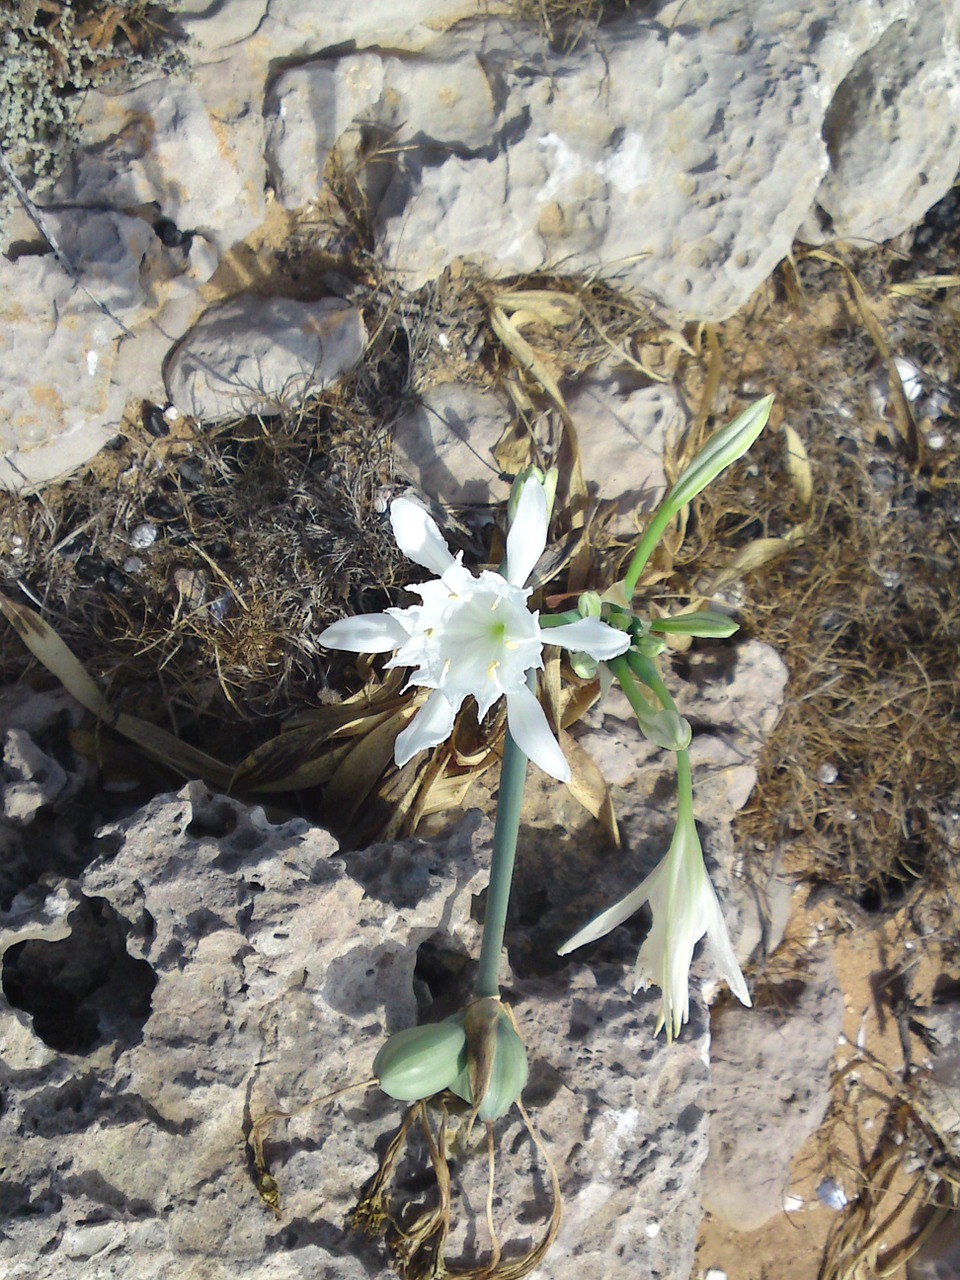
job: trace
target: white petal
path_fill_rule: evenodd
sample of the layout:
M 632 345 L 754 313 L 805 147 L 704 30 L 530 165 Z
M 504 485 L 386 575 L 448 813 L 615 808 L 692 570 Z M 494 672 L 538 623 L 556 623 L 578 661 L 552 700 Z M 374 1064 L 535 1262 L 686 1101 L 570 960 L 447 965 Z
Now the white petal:
M 546 495 L 542 485 L 534 479 L 529 479 L 522 489 L 515 517 L 508 532 L 506 551 L 506 580 L 514 586 L 523 586 L 545 549 L 548 531 L 548 515 Z
M 525 685 L 506 695 L 508 729 L 520 750 L 546 773 L 562 782 L 570 782 L 570 769 L 557 741 L 547 722 L 546 716 L 535 695 Z
M 457 709 L 440 690 L 435 690 L 411 722 L 396 738 L 394 755 L 396 766 L 401 767 L 421 751 L 434 747 L 445 740 L 452 731 Z
M 454 558 L 447 546 L 435 521 L 419 506 L 407 499 L 400 498 L 391 503 L 391 522 L 395 538 L 399 548 L 408 558 L 441 576 L 454 562 Z
M 375 653 L 390 652 L 401 646 L 408 638 L 408 633 L 395 618 L 385 613 L 354 616 L 334 623 L 326 628 L 319 636 L 319 643 L 326 647 L 361 653 Z
M 751 1006 L 751 1001 L 744 977 L 735 956 L 716 893 L 708 879 L 709 903 L 705 904 L 707 921 L 707 948 L 717 971 L 727 983 L 734 995 L 746 1006 Z
M 556 645 L 571 650 L 585 652 L 598 661 L 607 661 L 626 652 L 630 645 L 630 637 L 624 632 L 612 627 L 596 618 L 589 617 L 580 619 L 572 623 L 550 628 L 541 628 L 542 643 Z
M 558 955 L 565 955 L 582 946 L 602 938 L 633 915 L 648 900 L 651 877 L 648 876 L 638 887 L 618 902 L 603 911 L 575 934 L 558 949 Z

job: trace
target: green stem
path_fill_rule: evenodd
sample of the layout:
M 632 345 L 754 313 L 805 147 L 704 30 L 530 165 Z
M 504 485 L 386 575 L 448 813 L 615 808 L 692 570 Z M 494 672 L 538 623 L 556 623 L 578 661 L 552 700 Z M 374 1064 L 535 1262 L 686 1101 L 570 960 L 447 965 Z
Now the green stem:
M 678 822 L 684 820 L 693 821 L 693 801 L 691 769 L 688 748 L 676 753 L 677 772 L 678 808 Z
M 507 731 L 501 770 L 489 884 L 479 964 L 474 989 L 478 998 L 499 996 L 499 970 L 518 838 L 521 808 L 528 760 Z
M 576 610 L 570 610 L 562 613 L 545 615 L 541 614 L 539 618 L 539 624 L 542 629 L 547 629 L 572 623 L 580 620 L 582 615 Z
M 622 689 L 638 719 L 644 722 L 648 721 L 653 712 L 647 700 L 640 690 L 625 656 L 621 654 L 606 664 L 617 678 Z
M 635 652 L 629 652 L 626 656 L 626 661 L 634 675 L 652 690 L 664 708 L 670 710 L 676 710 L 676 704 L 663 682 L 656 666 L 652 660 Z
M 657 511 L 644 533 L 628 568 L 624 581 L 624 591 L 627 601 L 631 601 L 641 574 L 646 564 L 656 547 L 670 521 L 676 515 L 676 506 L 667 500 Z

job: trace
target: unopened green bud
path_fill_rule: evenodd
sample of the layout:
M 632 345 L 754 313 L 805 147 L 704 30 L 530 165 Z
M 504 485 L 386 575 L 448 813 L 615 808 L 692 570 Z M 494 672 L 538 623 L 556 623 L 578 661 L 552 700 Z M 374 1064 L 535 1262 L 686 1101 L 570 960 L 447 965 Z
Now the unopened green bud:
M 578 611 L 581 617 L 589 617 L 600 618 L 602 614 L 602 602 L 599 594 L 594 591 L 582 592 L 578 600 Z
M 638 653 L 647 658 L 654 658 L 660 655 L 667 647 L 666 641 L 652 633 L 646 632 L 639 635 L 635 635 L 633 647 Z
M 739 629 L 739 625 L 726 615 L 711 611 L 701 611 L 652 621 L 649 625 L 651 630 L 664 634 L 675 634 L 703 638 L 729 638 Z
M 406 1029 L 394 1035 L 381 1047 L 374 1061 L 373 1072 L 384 1092 L 397 1100 L 413 1102 L 426 1099 L 450 1086 L 467 1065 L 467 1034 L 461 1018 Z
M 571 667 L 577 676 L 585 680 L 591 680 L 596 677 L 599 665 L 597 660 L 587 653 L 578 651 L 570 654 L 569 659 Z

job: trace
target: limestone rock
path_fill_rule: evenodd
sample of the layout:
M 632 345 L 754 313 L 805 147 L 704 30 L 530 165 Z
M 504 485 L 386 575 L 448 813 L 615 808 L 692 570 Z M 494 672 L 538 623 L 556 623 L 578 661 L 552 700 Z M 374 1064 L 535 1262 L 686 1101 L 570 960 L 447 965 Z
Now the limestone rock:
M 544 51 L 535 33 L 490 21 L 471 28 L 470 41 L 496 91 L 497 115 L 482 150 L 425 145 L 403 152 L 378 215 L 381 253 L 410 285 L 436 276 L 455 255 L 482 261 L 493 275 L 550 268 L 604 272 L 653 294 L 679 319 L 723 319 L 741 306 L 787 251 L 809 211 L 831 163 L 822 130 L 832 127 L 837 160 L 823 199 L 840 213 L 864 198 L 868 167 L 880 169 L 884 189 L 874 215 L 900 228 L 928 208 L 916 190 L 939 148 L 929 203 L 939 198 L 957 163 L 952 103 L 960 88 L 960 60 L 942 16 L 954 9 L 901 0 L 869 0 L 804 14 L 785 0 L 736 10 L 704 0 L 692 6 L 667 5 L 604 27 L 597 40 L 563 56 Z M 843 82 L 862 56 L 867 58 L 859 84 L 871 84 L 872 58 L 894 82 L 894 101 L 885 108 Z M 942 121 L 930 133 L 924 95 L 933 84 Z M 903 71 L 897 50 L 910 45 Z M 869 161 L 858 145 L 869 139 Z
M 413 841 L 340 856 L 331 837 L 297 820 L 274 826 L 262 814 L 192 784 L 175 796 L 161 796 L 116 829 L 112 848 L 79 877 L 0 917 L 4 991 L 0 1006 L 4 1102 L 0 1130 L 6 1213 L 0 1258 L 10 1280 L 103 1280 L 120 1272 L 156 1280 L 227 1270 L 233 1278 L 364 1277 L 386 1271 L 384 1255 L 344 1230 L 344 1217 L 375 1167 L 374 1142 L 397 1125 L 402 1109 L 372 1089 L 298 1116 L 267 1135 L 266 1151 L 281 1190 L 284 1221 L 277 1222 L 258 1200 L 242 1138 L 252 1116 L 274 1106 L 291 1110 L 344 1083 L 364 1079 L 383 1036 L 414 1021 L 419 1007 L 441 1017 L 459 1002 L 456 974 L 468 976 L 479 938 L 474 906 L 486 879 L 492 828 L 475 817 L 434 845 Z M 504 983 L 531 1053 L 527 1102 L 560 1173 L 566 1208 L 563 1230 L 546 1263 L 551 1280 L 597 1275 L 687 1280 L 692 1263 L 699 1173 L 708 1142 L 702 1105 L 707 1027 L 700 1010 L 672 1050 L 651 1035 L 653 997 L 631 998 L 625 988 L 628 965 L 609 959 L 590 967 L 557 963 L 553 975 L 520 979 L 504 968 Z M 515 1113 L 498 1124 L 498 1221 L 504 1234 L 529 1239 L 547 1206 L 544 1176 Z M 457 1159 L 458 1212 L 483 1217 L 487 1170 L 481 1143 L 477 1159 Z M 451 1245 L 476 1249 L 476 1234 L 460 1223 Z M 408 1190 L 419 1185 L 412 1169 L 400 1177 Z
M 177 13 L 178 24 L 198 47 L 201 56 L 215 61 L 239 47 L 251 58 L 259 56 L 289 57 L 315 54 L 351 41 L 360 46 L 379 44 L 383 47 L 419 49 L 433 38 L 438 30 L 476 12 L 475 0 L 410 0 L 399 6 L 392 0 L 375 0 L 361 7 L 352 0 L 324 0 L 323 8 L 301 4 L 298 0 L 232 0 L 227 6 L 211 5 L 208 0 L 180 0 Z
M 801 991 L 793 982 L 784 986 L 780 996 L 788 1012 L 727 1006 L 715 1016 L 711 1058 L 712 1075 L 708 1106 L 711 1118 L 710 1153 L 705 1172 L 703 1199 L 705 1208 L 735 1230 L 752 1232 L 782 1212 L 791 1159 L 823 1119 L 829 1099 L 829 1066 L 843 1022 L 843 998 L 828 954 L 823 953 L 807 967 Z
M 632 388 L 604 369 L 588 377 L 565 397 L 577 430 L 583 473 L 589 490 L 605 504 L 611 504 L 611 531 L 627 539 L 639 535 L 636 516 L 652 510 L 665 492 L 666 482 L 663 467 L 663 455 L 666 439 L 676 436 L 685 424 L 686 416 L 677 395 L 668 387 L 659 385 Z
M 209 309 L 176 347 L 164 374 L 169 400 L 181 411 L 208 423 L 253 412 L 266 415 L 279 413 L 284 407 L 297 404 L 308 391 L 329 385 L 359 361 L 367 340 L 361 313 L 338 299 L 329 298 L 310 304 L 283 298 L 264 299 L 250 295 L 241 295 Z
M 860 56 L 835 93 L 825 119 L 824 132 L 831 166 L 817 193 L 817 209 L 826 218 L 827 230 L 813 238 L 858 238 L 879 242 L 894 237 L 921 220 L 928 209 L 946 194 L 960 164 L 960 52 L 955 5 L 944 3 L 923 6 L 886 27 L 879 39 Z
M 261 136 L 256 150 L 235 151 L 237 130 L 225 129 L 212 115 L 196 85 L 177 76 L 160 76 L 119 94 L 90 91 L 80 116 L 81 146 L 70 172 L 58 186 L 57 200 L 72 205 L 126 209 L 152 204 L 182 232 L 199 232 L 222 253 L 254 229 L 264 218 L 264 167 Z
M 87 834 L 80 796 L 94 773 L 91 765 L 77 758 L 67 744 L 67 732 L 81 722 L 82 709 L 64 692 L 38 694 L 22 685 L 0 692 L 0 742 L 3 754 L 0 769 L 0 908 L 7 908 L 45 874 L 71 875 L 82 865 L 82 848 Z M 65 913 L 58 909 L 53 918 L 58 919 Z
M 281 203 L 288 208 L 303 206 L 316 198 L 322 188 L 324 167 L 335 143 L 351 125 L 359 135 L 360 123 L 368 117 L 370 107 L 378 101 L 383 90 L 384 66 L 381 57 L 368 54 L 299 66 L 284 72 L 272 87 L 265 108 L 267 125 L 266 156 L 269 175 Z
M 197 292 L 227 252 L 265 220 L 267 171 L 283 205 L 300 206 L 318 194 L 329 149 L 366 139 L 358 179 L 372 214 L 378 263 L 407 288 L 436 277 L 458 256 L 477 261 L 494 277 L 544 269 L 599 273 L 629 289 L 649 292 L 676 319 L 719 320 L 737 310 L 784 256 L 798 233 L 817 241 L 829 235 L 878 239 L 903 231 L 943 194 L 960 162 L 958 0 L 827 0 L 814 11 L 787 0 L 754 0 L 733 10 L 721 0 L 658 0 L 605 25 L 571 52 L 552 52 L 535 28 L 476 0 L 420 0 L 359 6 L 348 0 L 305 6 L 298 0 L 185 0 L 176 21 L 195 40 L 190 78 L 159 74 L 119 93 L 91 91 L 82 106 L 79 150 L 46 211 L 56 231 L 74 244 L 84 284 L 117 312 L 136 338 L 123 337 L 50 258 L 0 258 L 0 315 L 12 336 L 0 394 L 0 485 L 25 489 L 71 472 L 115 434 L 127 402 L 159 398 L 161 365 L 200 312 Z M 611 405 L 627 431 L 657 409 L 617 389 Z M 619 467 L 596 464 L 594 477 L 624 523 L 634 496 L 604 492 Z M 186 239 L 178 246 L 154 244 L 150 228 L 161 218 Z
M 735 15 L 715 24 L 686 23 L 672 29 L 637 17 L 604 28 L 600 45 L 589 43 L 563 57 L 544 52 L 535 32 L 491 23 L 474 27 L 470 36 L 497 91 L 499 110 L 483 150 L 421 148 L 404 151 L 378 214 L 381 253 L 410 285 L 435 276 L 457 254 L 483 262 L 494 275 L 554 268 L 569 271 L 603 270 L 624 284 L 649 290 L 678 316 L 718 319 L 737 309 L 784 254 L 810 205 L 827 163 L 819 131 L 823 116 L 822 92 L 812 65 L 797 56 L 765 14 Z M 640 83 L 657 87 L 653 93 L 638 92 Z M 796 142 L 784 147 L 785 132 Z
M 5 336 L 0 363 L 0 486 L 18 491 L 66 473 L 92 456 L 115 433 L 127 397 L 110 376 L 123 331 L 95 305 L 92 294 L 128 326 L 143 314 L 144 293 L 142 278 L 158 267 L 162 247 L 150 227 L 141 220 L 116 214 L 85 212 L 78 216 L 50 216 L 51 226 L 89 291 L 85 293 L 51 254 L 21 256 L 12 262 L 0 254 L 0 318 Z
M 469 385 L 450 382 L 436 385 L 426 392 L 420 405 L 397 421 L 394 430 L 395 462 L 400 472 L 416 484 L 421 491 L 447 505 L 470 504 L 485 505 L 503 500 L 509 495 L 509 484 L 501 478 L 492 452 L 511 420 L 511 414 L 497 395 Z

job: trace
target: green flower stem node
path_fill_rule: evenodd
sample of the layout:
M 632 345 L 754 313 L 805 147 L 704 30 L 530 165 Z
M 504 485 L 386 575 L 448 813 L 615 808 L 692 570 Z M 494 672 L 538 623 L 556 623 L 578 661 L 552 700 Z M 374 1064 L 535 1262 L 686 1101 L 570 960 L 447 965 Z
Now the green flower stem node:
M 405 1029 L 390 1037 L 377 1053 L 373 1066 L 373 1075 L 378 1079 L 380 1088 L 389 1096 L 401 1101 L 412 1102 L 423 1100 L 450 1086 L 467 1067 L 467 1032 L 460 1016 L 454 1019 Z
M 684 635 L 701 638 L 729 638 L 739 629 L 739 625 L 726 615 L 710 611 L 700 611 L 670 618 L 656 619 L 649 623 L 650 630 L 664 634 Z
M 689 745 L 692 734 L 690 725 L 677 711 L 667 691 L 660 685 L 669 702 L 659 711 L 652 708 L 636 683 L 637 664 L 646 675 L 648 667 L 654 671 L 652 662 L 631 651 L 626 657 L 619 657 L 607 664 L 618 680 L 637 718 L 638 726 L 647 739 L 663 749 L 674 751 L 682 751 Z M 649 678 L 641 677 L 643 683 L 653 687 Z M 659 689 L 653 690 L 660 697 Z

